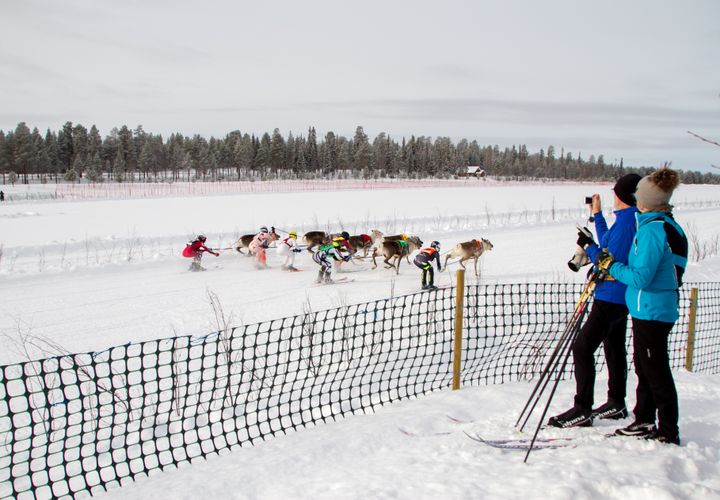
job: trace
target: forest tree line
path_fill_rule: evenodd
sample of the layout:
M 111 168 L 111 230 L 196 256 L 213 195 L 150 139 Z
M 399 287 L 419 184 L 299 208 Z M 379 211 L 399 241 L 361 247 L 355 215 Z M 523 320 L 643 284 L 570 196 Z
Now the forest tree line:
M 360 126 L 351 139 L 329 132 L 319 140 L 314 127 L 310 127 L 306 135 L 282 135 L 278 129 L 260 136 L 233 131 L 222 138 L 205 138 L 197 134 L 191 137 L 175 133 L 164 139 L 162 135 L 149 133 L 140 126 L 132 130 L 125 125 L 113 129 L 103 138 L 95 124 L 89 128 L 67 121 L 59 131 L 47 130 L 43 135 L 36 126 L 32 130 L 22 121 L 13 131 L 0 131 L 0 176 L 2 183 L 31 182 L 182 181 L 261 180 L 282 178 L 303 179 L 326 178 L 451 178 L 469 166 L 480 166 L 488 175 L 516 179 L 612 180 L 625 173 L 634 172 L 644 175 L 653 169 L 648 167 L 624 167 L 622 158 L 619 163 L 607 163 L 602 155 L 591 155 L 587 158 L 550 146 L 532 154 L 524 144 L 501 148 L 463 139 L 456 144 L 448 137 L 412 137 L 398 141 L 382 132 L 371 140 Z M 720 183 L 720 175 L 684 170 L 681 180 L 686 183 Z

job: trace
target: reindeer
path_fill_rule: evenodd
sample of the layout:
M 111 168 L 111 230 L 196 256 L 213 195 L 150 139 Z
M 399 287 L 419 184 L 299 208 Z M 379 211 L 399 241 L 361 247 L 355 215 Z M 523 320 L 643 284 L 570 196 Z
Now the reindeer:
M 363 234 L 350 236 L 349 243 L 354 254 L 362 250 L 363 250 L 362 258 L 366 258 L 370 249 L 371 249 L 382 236 L 381 232 L 377 230 L 372 230 L 370 234 Z
M 243 235 L 237 240 L 233 246 L 237 252 L 238 252 L 251 258 L 252 254 L 249 250 L 249 246 L 252 241 L 257 233 L 247 234 Z M 276 241 L 280 239 L 280 236 L 276 232 L 273 226 L 269 234 L 271 241 Z M 243 247 L 248 249 L 248 253 L 244 254 L 242 251 Z
M 307 247 L 307 249 L 311 254 L 314 253 L 313 247 L 329 244 L 332 240 L 332 235 L 323 231 L 311 231 L 303 234 L 303 240 Z
M 458 243 L 447 255 L 444 265 L 446 267 L 449 259 L 453 258 L 460 257 L 460 265 L 464 270 L 465 268 L 464 262 L 470 259 L 474 259 L 474 266 L 475 276 L 478 277 L 477 263 L 479 258 L 485 251 L 489 251 L 493 249 L 493 244 L 488 240 L 483 238 L 479 240 L 474 239 L 470 241 Z
M 380 251 L 378 250 L 382 242 L 389 241 L 405 241 L 410 237 L 405 233 L 388 236 L 384 236 L 382 232 L 375 229 L 371 231 L 371 235 L 374 239 L 373 248 L 374 248 L 373 252 Z M 410 264 L 409 255 L 405 255 L 406 259 L 409 265 Z
M 383 255 L 386 268 L 395 268 L 397 274 L 399 274 L 399 265 L 402 257 L 407 257 L 416 250 L 422 247 L 423 242 L 417 236 L 410 236 L 403 240 L 398 240 L 382 241 L 374 248 L 373 255 L 373 269 L 377 268 L 376 257 L 381 254 Z M 391 258 L 395 258 L 395 264 L 390 262 Z

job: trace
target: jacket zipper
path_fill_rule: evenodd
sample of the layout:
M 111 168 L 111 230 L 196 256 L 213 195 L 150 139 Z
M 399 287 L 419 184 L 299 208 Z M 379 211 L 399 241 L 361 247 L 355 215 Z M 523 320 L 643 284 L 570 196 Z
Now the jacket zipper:
M 638 291 L 637 304 L 637 308 L 638 312 L 640 312 L 641 306 L 641 298 L 642 290 L 640 290 Z

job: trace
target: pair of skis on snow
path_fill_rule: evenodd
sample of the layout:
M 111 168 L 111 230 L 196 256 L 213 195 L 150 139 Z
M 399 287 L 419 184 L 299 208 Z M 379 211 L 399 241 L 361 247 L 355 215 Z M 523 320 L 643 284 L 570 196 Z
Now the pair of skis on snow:
M 568 437 L 550 438 L 536 438 L 533 445 L 532 439 L 528 437 L 501 439 L 489 439 L 482 437 L 479 433 L 463 431 L 466 436 L 475 442 L 495 448 L 510 450 L 527 451 L 532 446 L 533 449 L 555 449 L 573 446 L 573 439 Z M 414 432 L 401 428 L 397 429 L 406 436 L 415 437 L 426 437 L 452 435 L 453 431 L 447 431 L 423 434 Z M 468 424 L 473 422 L 463 420 L 447 415 L 446 417 L 452 422 L 458 424 Z

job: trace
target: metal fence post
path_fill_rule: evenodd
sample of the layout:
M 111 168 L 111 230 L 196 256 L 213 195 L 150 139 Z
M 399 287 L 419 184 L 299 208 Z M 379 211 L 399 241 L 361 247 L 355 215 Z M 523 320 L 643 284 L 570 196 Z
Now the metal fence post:
M 686 353 L 686 368 L 689 372 L 693 370 L 693 359 L 695 343 L 695 333 L 698 296 L 698 288 L 695 287 L 691 289 L 689 317 L 688 322 L 687 344 Z
M 452 389 L 457 391 L 460 387 L 461 357 L 462 351 L 463 324 L 464 308 L 464 270 L 460 269 L 456 275 L 456 296 L 455 319 L 454 337 L 453 358 L 453 374 Z

